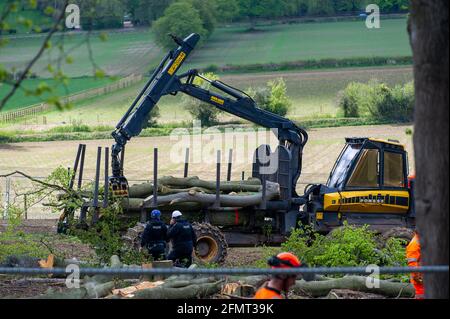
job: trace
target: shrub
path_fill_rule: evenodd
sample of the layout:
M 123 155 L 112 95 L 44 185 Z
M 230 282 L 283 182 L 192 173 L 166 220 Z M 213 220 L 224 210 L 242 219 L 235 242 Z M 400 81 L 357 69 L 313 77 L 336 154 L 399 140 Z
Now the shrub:
M 347 266 L 366 266 L 372 264 L 376 264 L 380 266 L 394 266 L 405 265 L 405 252 L 400 239 L 390 239 L 383 248 L 380 248 L 375 233 L 369 230 L 367 226 L 360 227 L 354 226 L 344 225 L 326 236 L 315 233 L 309 228 L 293 230 L 291 234 L 283 244 L 278 248 L 264 248 L 264 257 L 256 263 L 256 266 L 263 267 L 267 266 L 266 262 L 268 257 L 283 251 L 288 251 L 294 253 L 304 262 L 311 266 L 324 266 L 328 267 Z
M 146 120 L 144 122 L 143 129 L 154 127 L 157 125 L 157 121 L 160 116 L 160 110 L 157 104 L 153 109 L 147 116 Z
M 349 84 L 343 91 L 339 93 L 338 101 L 338 105 L 343 112 L 345 117 L 369 117 L 374 119 L 391 121 L 392 122 L 407 122 L 412 121 L 414 108 L 414 87 L 412 82 L 405 84 L 404 86 L 400 85 L 391 88 L 386 84 L 375 81 L 371 81 L 367 84 L 354 82 Z
M 361 116 L 360 112 L 360 108 L 366 97 L 367 99 L 367 86 L 364 84 L 355 82 L 351 82 L 345 89 L 339 93 L 338 102 L 340 108 L 343 112 L 344 117 L 359 117 Z
M 214 107 L 209 104 L 185 95 L 182 99 L 183 99 L 183 104 L 192 116 L 195 119 L 201 121 L 202 125 L 211 126 L 217 124 L 220 111 L 218 108 Z M 206 90 L 210 90 L 210 83 L 207 82 L 197 77 L 194 82 L 194 84 L 199 86 Z M 207 73 L 203 75 L 212 80 L 217 80 L 220 78 L 213 73 Z
M 258 106 L 263 109 L 279 115 L 284 117 L 288 112 L 292 104 L 288 97 L 287 92 L 286 84 L 282 77 L 278 79 L 273 81 L 268 82 L 266 87 L 262 88 L 252 89 L 252 88 L 248 90 L 249 95 L 253 98 Z

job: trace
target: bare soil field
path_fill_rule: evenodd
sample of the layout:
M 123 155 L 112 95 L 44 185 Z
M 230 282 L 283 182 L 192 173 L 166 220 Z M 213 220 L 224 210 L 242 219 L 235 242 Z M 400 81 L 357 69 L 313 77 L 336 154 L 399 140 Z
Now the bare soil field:
M 254 134 L 243 132 L 236 132 L 231 137 L 220 134 L 202 135 L 200 141 L 200 136 L 191 136 L 135 138 L 128 144 L 126 150 L 125 173 L 131 184 L 153 179 L 153 148 L 157 147 L 159 151 L 159 176 L 167 175 L 182 176 L 183 170 L 184 151 L 186 147 L 191 147 L 202 144 L 196 160 L 192 154 L 189 175 L 209 179 L 215 179 L 215 153 L 217 149 L 221 149 L 223 157 L 222 179 L 226 177 L 226 166 L 229 148 L 238 149 L 234 152 L 232 179 L 239 180 L 243 171 L 246 177 L 250 176 L 253 152 L 256 147 L 261 144 L 258 137 Z M 329 173 L 345 142 L 345 137 L 375 137 L 385 139 L 395 139 L 405 144 L 409 153 L 410 165 L 410 170 L 414 171 L 414 160 L 411 136 L 405 134 L 408 125 L 383 125 L 377 126 L 348 127 L 313 129 L 309 131 L 310 139 L 304 151 L 303 170 L 297 187 L 300 194 L 307 183 L 325 183 Z M 84 177 L 88 181 L 94 179 L 97 147 L 112 147 L 113 140 L 93 141 L 75 141 L 28 143 L 0 145 L 0 175 L 18 170 L 35 177 L 47 177 L 57 166 L 72 167 L 79 142 L 87 145 Z M 36 217 L 43 212 L 34 210 L 28 215 L 32 218 L 56 218 L 55 214 Z M 17 190 L 25 186 L 25 181 L 20 178 L 13 178 L 13 187 Z M 4 192 L 5 181 L 0 179 L 0 193 Z M 272 137 L 271 144 L 273 150 L 276 146 L 276 139 Z

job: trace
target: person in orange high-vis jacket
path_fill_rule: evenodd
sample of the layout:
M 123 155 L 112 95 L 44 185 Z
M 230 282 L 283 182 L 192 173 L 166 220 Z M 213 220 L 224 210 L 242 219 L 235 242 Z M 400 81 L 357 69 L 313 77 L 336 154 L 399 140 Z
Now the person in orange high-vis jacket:
M 295 284 L 298 275 L 275 275 L 259 289 L 253 299 L 284 299 L 282 293 L 284 292 L 287 297 L 290 288 Z M 273 269 L 284 269 L 306 267 L 308 266 L 304 263 L 301 263 L 299 259 L 293 254 L 288 252 L 284 252 L 272 257 L 268 261 L 268 265 Z M 306 281 L 310 281 L 314 279 L 315 275 L 306 275 L 306 274 L 302 276 Z
M 406 248 L 406 255 L 409 268 L 410 267 L 417 267 L 421 266 L 421 248 L 419 239 L 419 235 L 416 231 L 413 238 Z M 415 289 L 415 299 L 424 299 L 424 295 L 423 274 L 421 273 L 411 273 L 411 282 Z

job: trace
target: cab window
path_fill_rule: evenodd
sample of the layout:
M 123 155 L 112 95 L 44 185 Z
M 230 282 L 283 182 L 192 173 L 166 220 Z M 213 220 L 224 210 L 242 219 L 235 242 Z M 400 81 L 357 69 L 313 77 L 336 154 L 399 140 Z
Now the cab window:
M 376 149 L 367 149 L 363 150 L 356 166 L 355 167 L 347 184 L 348 187 L 355 187 L 374 188 L 379 187 L 379 151 Z
M 402 154 L 398 153 L 384 151 L 384 186 L 389 187 L 397 187 L 401 188 L 405 187 L 404 174 L 404 163 Z

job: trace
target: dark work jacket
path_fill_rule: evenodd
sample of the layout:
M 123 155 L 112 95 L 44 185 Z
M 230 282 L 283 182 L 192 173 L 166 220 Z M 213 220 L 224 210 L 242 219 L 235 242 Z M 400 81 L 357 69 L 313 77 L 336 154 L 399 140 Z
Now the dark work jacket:
M 195 245 L 196 247 L 197 237 L 194 230 L 192 226 L 188 221 L 184 220 L 178 220 L 175 224 L 170 226 L 168 230 L 167 235 L 168 240 L 172 240 L 172 244 L 173 250 L 179 253 L 184 254 L 191 254 Z
M 147 224 L 143 233 L 141 241 L 141 245 L 142 247 L 154 245 L 158 243 L 164 243 L 164 245 L 167 240 L 167 226 L 161 220 L 155 219 L 151 219 Z

